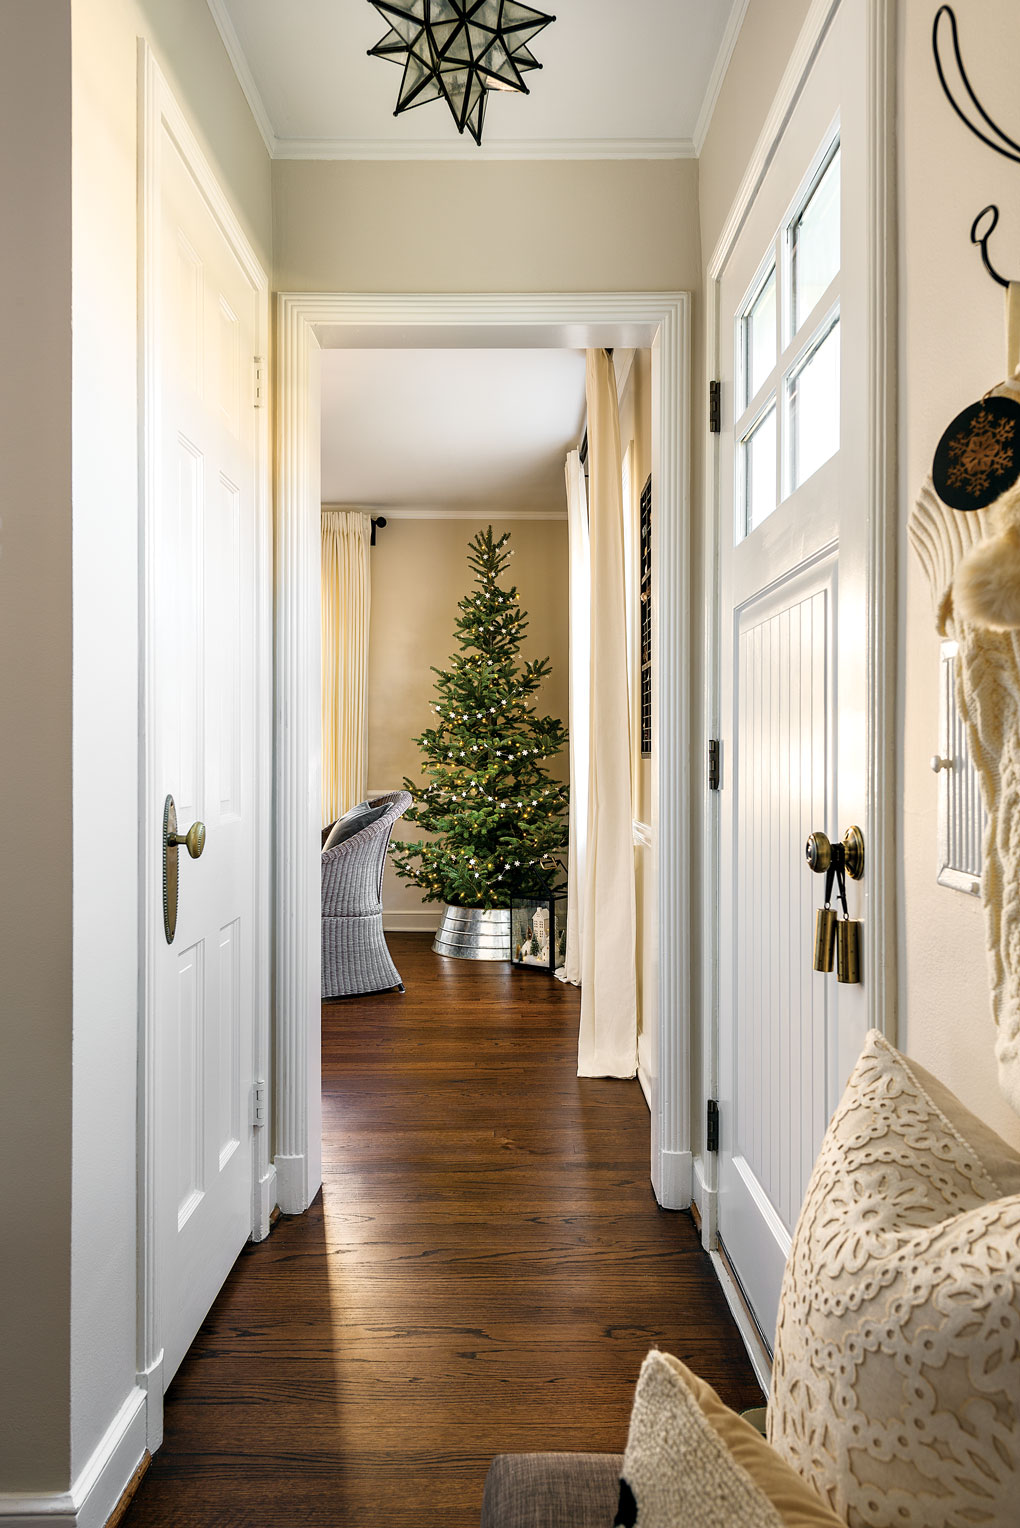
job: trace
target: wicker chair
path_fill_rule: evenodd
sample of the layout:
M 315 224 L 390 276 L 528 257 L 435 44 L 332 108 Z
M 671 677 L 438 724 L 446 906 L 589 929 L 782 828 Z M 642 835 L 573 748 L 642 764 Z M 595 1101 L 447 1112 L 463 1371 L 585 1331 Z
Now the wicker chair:
M 377 798 L 371 805 L 387 807 L 380 818 L 321 855 L 322 936 L 321 941 L 321 996 L 327 998 L 365 994 L 397 988 L 404 990 L 401 978 L 390 956 L 383 933 L 381 893 L 385 856 L 393 824 L 407 809 L 413 800 L 408 792 L 401 791 Z

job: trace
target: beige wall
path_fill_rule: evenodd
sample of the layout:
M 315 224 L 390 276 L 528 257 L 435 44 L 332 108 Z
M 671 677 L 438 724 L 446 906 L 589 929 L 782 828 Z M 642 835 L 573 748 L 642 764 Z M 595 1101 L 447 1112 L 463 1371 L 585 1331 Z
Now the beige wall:
M 71 24 L 69 0 L 0 4 L 0 203 L 6 212 L 0 250 L 0 321 L 5 355 L 0 377 L 0 793 L 3 803 L 3 872 L 0 876 L 0 1028 L 0 1155 L 6 1165 L 0 1291 L 0 1481 L 7 1489 L 40 1490 L 69 1477 L 70 1451 L 71 1007 L 71 111 Z
M 700 275 L 697 215 L 697 165 L 694 161 L 343 163 L 276 161 L 273 166 L 274 244 L 277 289 L 305 291 L 571 291 L 696 289 Z
M 1020 207 L 1017 202 L 1017 168 L 978 143 L 959 121 L 939 89 L 929 45 L 936 0 L 900 2 L 901 243 L 900 278 L 901 523 L 905 532 L 908 509 L 929 468 L 936 443 L 951 418 L 1005 374 L 1003 293 L 985 273 L 968 237 L 971 220 L 986 203 L 996 201 L 1003 211 L 992 255 L 1009 276 L 1020 276 Z M 1020 1144 L 1020 1123 L 999 1095 L 995 1074 L 982 915 L 977 899 L 936 885 L 936 779 L 927 762 L 938 746 L 938 644 L 927 587 L 903 536 L 901 551 L 901 729 L 897 742 L 902 764 L 902 807 L 899 822 L 904 877 L 900 884 L 901 970 L 900 1034 L 906 1050 L 939 1076 L 992 1126 Z M 1020 54 L 1020 11 L 1013 0 L 955 0 L 961 43 L 970 75 L 992 114 L 1007 123 L 1016 121 L 1016 61 Z
M 473 575 L 466 559 L 469 538 L 491 523 L 496 536 L 509 530 L 514 556 L 505 583 L 517 586 L 530 624 L 522 651 L 527 658 L 550 657 L 553 670 L 536 697 L 539 707 L 567 723 L 568 687 L 567 521 L 477 517 L 434 519 L 404 519 L 390 516 L 371 554 L 372 590 L 369 672 L 369 789 L 379 791 L 401 788 L 404 776 L 422 782 L 421 758 L 412 740 L 433 722 L 433 666 L 446 670 L 457 647 L 453 635 L 458 601 L 468 592 Z M 438 923 L 439 904 L 424 904 L 416 888 L 398 879 L 388 863 L 383 887 L 387 926 L 430 927 Z M 566 750 L 549 766 L 558 779 L 568 779 L 568 759 Z M 394 836 L 414 839 L 419 834 L 414 824 L 398 825 Z
M 0 411 L 4 473 L 2 591 L 4 799 L 13 809 L 5 813 L 5 889 L 18 900 L 0 913 L 6 1028 L 0 1099 L 5 1160 L 14 1167 L 0 1286 L 4 1331 L 0 1369 L 0 1491 L 63 1492 L 79 1477 L 134 1390 L 136 1365 L 136 1195 L 138 975 L 138 755 L 137 38 L 147 36 L 267 266 L 271 259 L 270 162 L 203 0 L 4 0 L 0 7 L 0 111 L 5 115 L 0 175 L 7 218 L 2 250 L 5 357 L 4 407 Z M 123 1489 L 119 1455 L 88 1510 L 101 1522 L 112 1508 L 101 1493 Z

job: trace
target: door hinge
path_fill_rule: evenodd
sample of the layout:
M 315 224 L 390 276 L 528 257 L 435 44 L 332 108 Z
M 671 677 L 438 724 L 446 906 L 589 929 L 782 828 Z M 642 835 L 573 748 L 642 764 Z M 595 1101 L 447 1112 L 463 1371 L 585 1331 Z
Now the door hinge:
M 713 791 L 718 791 L 721 787 L 721 764 L 720 743 L 718 739 L 710 739 L 708 743 L 708 788 Z
M 254 407 L 259 408 L 263 407 L 263 386 L 264 382 L 263 371 L 264 362 L 262 356 L 256 356 L 253 361 L 254 379 Z
M 707 1102 L 706 1140 L 706 1151 L 710 1153 L 719 1153 L 719 1105 L 717 1101 L 710 1098 Z
M 719 380 L 710 380 L 709 385 L 709 432 L 714 433 L 721 433 L 721 384 Z
M 266 1127 L 267 1121 L 267 1086 L 265 1080 L 256 1080 L 252 1086 L 252 1117 L 253 1127 L 257 1129 Z

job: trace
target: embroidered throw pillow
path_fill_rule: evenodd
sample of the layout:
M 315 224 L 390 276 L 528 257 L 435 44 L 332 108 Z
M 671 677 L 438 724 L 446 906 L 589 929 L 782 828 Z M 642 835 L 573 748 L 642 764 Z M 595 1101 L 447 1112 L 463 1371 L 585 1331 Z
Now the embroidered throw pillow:
M 776 1454 L 756 1430 L 722 1403 L 715 1391 L 672 1356 L 652 1350 L 644 1361 L 636 1390 L 620 1487 L 620 1506 L 615 1523 L 623 1528 L 841 1528 L 841 1521 Z
M 796 1228 L 781 1297 L 768 1417 L 768 1439 L 787 1462 L 854 1528 L 1016 1528 L 1020 1513 L 1020 1157 L 952 1097 L 872 1031 L 825 1137 Z

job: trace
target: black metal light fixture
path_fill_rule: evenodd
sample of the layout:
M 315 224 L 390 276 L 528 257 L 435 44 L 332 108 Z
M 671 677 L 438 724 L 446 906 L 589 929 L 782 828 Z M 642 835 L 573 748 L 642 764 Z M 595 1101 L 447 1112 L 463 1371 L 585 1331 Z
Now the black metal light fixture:
M 404 73 L 394 115 L 437 98 L 445 98 L 461 134 L 466 129 L 480 146 L 487 97 L 490 89 L 528 94 L 523 75 L 541 67 L 528 45 L 555 17 L 513 0 L 369 0 L 390 25 L 390 31 L 368 53 L 402 64 Z

